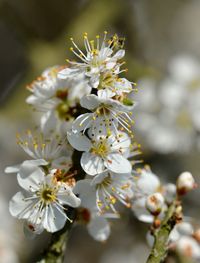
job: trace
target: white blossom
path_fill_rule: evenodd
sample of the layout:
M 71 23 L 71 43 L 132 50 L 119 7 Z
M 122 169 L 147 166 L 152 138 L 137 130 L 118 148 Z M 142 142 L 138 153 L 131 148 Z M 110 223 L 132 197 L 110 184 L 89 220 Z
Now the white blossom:
M 115 204 L 119 201 L 124 205 L 129 208 L 130 208 L 131 204 L 131 198 L 132 200 L 134 194 L 133 192 L 132 185 L 133 183 L 131 174 L 117 174 L 110 171 L 106 171 L 102 173 L 95 176 L 93 180 L 91 180 L 91 185 L 95 187 L 96 191 L 96 201 L 97 207 L 100 213 L 105 213 L 109 211 L 113 212 L 117 214 L 118 213 L 115 207 Z
M 45 135 L 42 133 L 37 133 L 33 134 L 29 129 L 23 139 L 19 134 L 17 137 L 17 142 L 28 155 L 34 159 L 24 161 L 20 164 L 14 166 L 8 167 L 5 170 L 6 173 L 20 173 L 21 177 L 25 177 L 32 171 L 36 168 L 40 166 L 45 166 L 49 168 L 61 169 L 67 171 L 71 168 L 72 164 L 71 156 L 72 150 L 65 140 L 61 139 L 59 135 L 53 134 L 50 136 Z
M 73 122 L 72 126 L 72 130 L 80 132 L 81 131 L 85 131 L 89 128 L 91 128 L 91 132 L 95 135 L 99 133 L 106 134 L 112 133 L 117 133 L 117 130 L 119 127 L 130 134 L 132 137 L 132 126 L 134 122 L 131 117 L 132 113 L 131 112 L 136 105 L 130 100 L 130 105 L 126 105 L 119 101 L 118 100 L 114 100 L 110 98 L 100 98 L 92 94 L 86 96 L 82 98 L 80 102 L 82 107 L 92 111 L 91 113 L 82 114 Z M 127 101 L 124 99 L 124 103 Z
M 69 121 L 73 120 L 73 115 L 76 111 L 79 99 L 86 94 L 89 94 L 91 89 L 87 84 L 85 80 L 83 75 L 79 75 L 77 79 L 69 78 L 66 80 L 59 79 L 57 76 L 58 72 L 64 67 L 59 66 L 55 66 L 45 70 L 39 78 L 28 86 L 28 89 L 33 93 L 26 100 L 27 103 L 33 105 L 36 110 L 44 113 L 43 114 L 41 120 L 41 128 L 44 133 L 55 132 L 55 130 L 64 133 L 64 131 L 68 126 Z
M 22 219 L 26 220 L 25 227 L 25 232 L 28 236 L 29 231 L 33 234 L 39 234 L 45 229 L 49 232 L 55 232 L 61 229 L 64 225 L 67 220 L 71 220 L 65 212 L 66 208 L 63 206 L 66 205 L 73 207 L 78 207 L 80 204 L 80 199 L 75 196 L 72 191 L 71 187 L 65 183 L 57 182 L 56 178 L 56 174 L 57 170 L 51 170 L 51 173 L 47 175 L 38 167 L 32 174 L 25 178 L 17 177 L 19 185 L 23 188 L 23 191 L 16 193 L 13 197 L 10 202 L 9 209 L 12 216 Z
M 74 192 L 78 195 L 81 200 L 80 206 L 85 209 L 82 209 L 78 211 L 81 216 L 82 221 L 86 223 L 89 234 L 96 240 L 99 241 L 103 241 L 107 240 L 110 234 L 110 225 L 107 219 L 108 218 L 117 218 L 116 215 L 111 214 L 99 214 L 99 211 L 96 205 L 96 192 L 95 188 L 91 185 L 91 180 L 89 179 L 85 179 L 77 182 L 76 187 L 75 185 Z
M 132 203 L 132 209 L 137 218 L 141 221 L 149 223 L 153 222 L 153 217 L 148 211 L 146 208 L 146 200 L 149 195 L 153 194 L 158 191 L 161 186 L 161 184 L 159 178 L 153 173 L 152 172 L 148 166 L 144 167 L 146 168 L 140 169 L 138 170 L 136 175 L 134 178 L 134 182 L 133 187 L 134 197 Z
M 132 168 L 130 161 L 127 160 L 130 150 L 131 143 L 130 139 L 126 133 L 119 131 L 117 135 L 111 134 L 110 136 L 106 135 L 98 135 L 90 140 L 86 135 L 80 133 L 76 133 L 72 131 L 73 132 L 68 132 L 68 139 L 71 145 L 76 149 L 80 151 L 84 151 L 81 158 L 81 165 L 84 171 L 88 174 L 93 176 L 97 174 L 101 173 L 107 169 L 111 170 L 112 172 L 119 173 L 130 173 Z
M 120 71 L 120 67 L 125 63 L 119 61 L 124 57 L 125 53 L 124 49 L 119 49 L 117 45 L 119 40 L 119 38 L 115 34 L 112 39 L 108 40 L 106 38 L 107 32 L 105 32 L 103 41 L 100 46 L 99 36 L 96 36 L 97 41 L 95 46 L 94 40 L 89 41 L 87 35 L 88 34 L 84 34 L 84 42 L 86 54 L 81 50 L 73 40 L 73 38 L 71 38 L 72 43 L 74 47 L 69 48 L 78 58 L 82 62 L 78 62 L 67 60 L 73 67 L 64 69 L 58 74 L 60 79 L 66 79 L 71 77 L 76 78 L 81 74 L 85 74 L 88 80 L 89 85 L 93 88 L 98 88 L 98 96 L 103 97 L 112 97 L 116 95 L 121 95 L 123 92 L 128 93 L 133 90 L 131 82 L 124 78 L 119 78 L 117 75 L 127 70 L 125 69 Z M 114 49 L 118 49 L 116 53 Z

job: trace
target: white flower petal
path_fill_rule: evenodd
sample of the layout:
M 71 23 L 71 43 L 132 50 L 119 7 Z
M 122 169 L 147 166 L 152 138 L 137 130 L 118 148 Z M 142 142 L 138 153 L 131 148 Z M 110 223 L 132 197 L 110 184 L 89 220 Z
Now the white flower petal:
M 103 242 L 103 241 L 107 240 L 110 234 L 110 226 L 108 222 L 105 218 L 101 217 L 94 217 L 89 223 L 87 226 L 89 234 L 96 240 L 99 241 Z
M 64 204 L 66 204 L 72 207 L 76 207 L 80 206 L 81 200 L 77 197 L 76 196 L 72 191 L 72 190 L 69 186 L 65 185 L 66 186 L 62 187 L 62 191 L 60 190 L 57 195 L 57 197 L 58 201 Z
M 25 219 L 28 219 L 30 216 L 31 215 L 34 204 L 31 200 L 27 201 L 24 200 L 25 197 L 24 196 L 22 192 L 17 192 L 12 198 L 9 203 L 9 210 L 12 216 Z
M 10 166 L 6 167 L 4 171 L 6 173 L 17 173 L 19 171 L 20 165 L 19 163 L 18 165 Z
M 114 58 L 118 60 L 122 59 L 125 55 L 125 50 L 123 49 L 121 49 L 117 51 L 113 57 Z
M 99 101 L 97 96 L 93 94 L 85 96 L 81 99 L 80 103 L 82 107 L 88 109 L 88 110 L 92 110 L 98 107 L 100 103 L 100 101 Z
M 35 235 L 38 235 L 42 233 L 44 229 L 42 225 L 41 224 L 37 225 L 30 223 L 32 222 L 25 221 L 24 224 L 24 232 L 25 236 L 29 239 L 33 239 L 37 236 Z
M 91 175 L 95 175 L 100 173 L 104 171 L 105 169 L 104 162 L 102 158 L 96 155 L 94 155 L 90 153 L 85 152 L 82 154 L 81 161 L 81 165 L 83 169 L 87 174 Z
M 75 121 L 73 122 L 72 126 L 72 130 L 78 132 L 85 130 L 85 129 L 90 127 L 90 123 L 92 122 L 92 118 L 93 114 L 91 113 L 87 113 L 83 114 L 77 117 Z
M 62 212 L 62 208 L 58 209 L 59 208 L 55 205 L 50 205 L 45 208 L 45 214 L 43 224 L 44 228 L 49 232 L 53 233 L 63 228 L 65 224 L 66 220 L 66 215 L 65 217 L 63 210 Z
M 109 176 L 108 170 L 105 171 L 105 172 L 98 174 L 92 179 L 91 184 L 91 185 L 95 185 L 101 183 L 105 178 Z
M 113 172 L 118 173 L 130 173 L 132 169 L 131 164 L 127 159 L 120 154 L 116 153 L 110 153 L 104 163 L 107 168 Z
M 28 191 L 37 191 L 42 183 L 44 182 L 45 176 L 44 172 L 39 168 L 36 168 L 29 176 L 25 177 L 21 177 L 19 173 L 17 175 L 17 179 L 20 186 L 24 189 Z
M 85 179 L 77 182 L 75 188 L 74 186 L 73 192 L 77 194 L 80 197 L 81 201 L 81 206 L 93 211 L 97 211 L 96 202 L 96 189 L 92 186 L 91 185 L 91 179 Z
M 75 69 L 71 68 L 66 68 L 58 72 L 57 76 L 59 77 L 57 78 L 64 79 L 71 77 L 76 77 L 78 73 L 79 74 L 81 73 L 79 69 L 73 68 Z
M 109 89 L 100 89 L 102 90 L 98 90 L 97 94 L 98 92 L 98 97 L 101 99 L 107 99 L 113 97 L 115 94 L 116 96 L 116 93 Z
M 44 134 L 46 134 L 50 133 L 54 131 L 57 124 L 57 120 L 58 121 L 56 116 L 55 113 L 54 109 L 50 111 L 47 111 L 41 118 L 41 129 Z
M 74 148 L 79 151 L 89 151 L 91 147 L 91 142 L 84 134 L 76 132 L 70 131 L 68 132 L 67 133 L 67 137 L 69 142 L 72 146 Z

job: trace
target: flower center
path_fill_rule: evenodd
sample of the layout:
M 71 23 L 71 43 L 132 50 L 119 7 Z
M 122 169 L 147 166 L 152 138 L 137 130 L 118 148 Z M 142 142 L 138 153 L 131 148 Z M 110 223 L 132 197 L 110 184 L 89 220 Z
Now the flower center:
M 98 88 L 99 89 L 112 88 L 113 85 L 115 80 L 117 80 L 117 77 L 112 74 L 111 72 L 108 72 L 104 74 L 100 77 L 100 80 Z
M 43 188 L 39 194 L 41 199 L 45 202 L 43 203 L 50 203 L 56 201 L 57 197 L 56 199 L 56 190 L 51 188 L 47 186 Z
M 91 152 L 94 154 L 98 155 L 103 158 L 105 158 L 107 155 L 109 151 L 109 148 L 107 144 L 107 140 L 103 140 L 101 141 L 92 147 Z
M 70 109 L 69 104 L 68 106 L 67 102 L 61 102 L 61 103 L 57 105 L 56 109 L 59 119 L 64 120 L 69 120 L 71 116 L 69 113 Z

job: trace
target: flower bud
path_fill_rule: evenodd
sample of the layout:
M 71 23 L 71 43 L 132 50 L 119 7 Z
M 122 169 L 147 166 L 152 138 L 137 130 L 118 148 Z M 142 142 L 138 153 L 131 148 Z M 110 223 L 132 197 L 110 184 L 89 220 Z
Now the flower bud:
M 153 215 L 155 216 L 159 215 L 162 210 L 162 209 L 164 205 L 164 197 L 159 193 L 155 193 L 153 194 L 148 196 L 146 200 L 146 207 L 149 212 Z
M 199 259 L 200 257 L 200 247 L 196 240 L 191 237 L 187 236 L 184 236 L 180 238 L 176 244 L 176 248 L 179 253 L 187 257 Z
M 184 172 L 180 174 L 177 180 L 176 187 L 177 185 L 177 192 L 179 195 L 183 195 L 192 190 L 196 187 L 196 184 L 194 179 L 191 173 L 189 172 Z
M 181 235 L 189 235 L 187 236 L 193 235 L 194 230 L 192 225 L 190 223 L 186 222 L 182 222 L 176 225 L 177 232 L 178 231 Z
M 176 196 L 176 185 L 172 184 L 173 183 L 168 183 L 168 184 L 164 186 L 164 193 L 165 201 L 169 204 L 171 204 L 175 198 Z

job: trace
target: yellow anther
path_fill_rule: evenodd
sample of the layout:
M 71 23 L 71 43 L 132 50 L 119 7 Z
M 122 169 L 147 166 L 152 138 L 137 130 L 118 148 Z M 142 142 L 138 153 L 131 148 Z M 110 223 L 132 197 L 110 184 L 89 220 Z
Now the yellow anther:
M 130 186 L 130 184 L 128 183 L 124 185 L 120 188 L 123 190 L 128 189 Z
M 110 202 L 113 204 L 117 203 L 116 202 L 116 198 L 112 196 L 110 196 Z
M 36 143 L 33 144 L 33 145 L 36 150 L 38 148 L 38 144 Z
M 110 189 L 114 192 L 116 192 L 116 191 L 115 187 L 113 187 Z
M 107 34 L 109 32 L 105 31 L 104 30 L 104 34 Z
M 100 38 L 100 36 L 98 35 L 96 35 L 96 38 Z
M 101 201 L 97 201 L 97 205 L 100 207 L 102 207 L 102 205 L 103 205 Z
M 73 38 L 71 36 L 70 40 L 73 41 Z
M 73 51 L 73 47 L 70 47 L 70 51 Z

